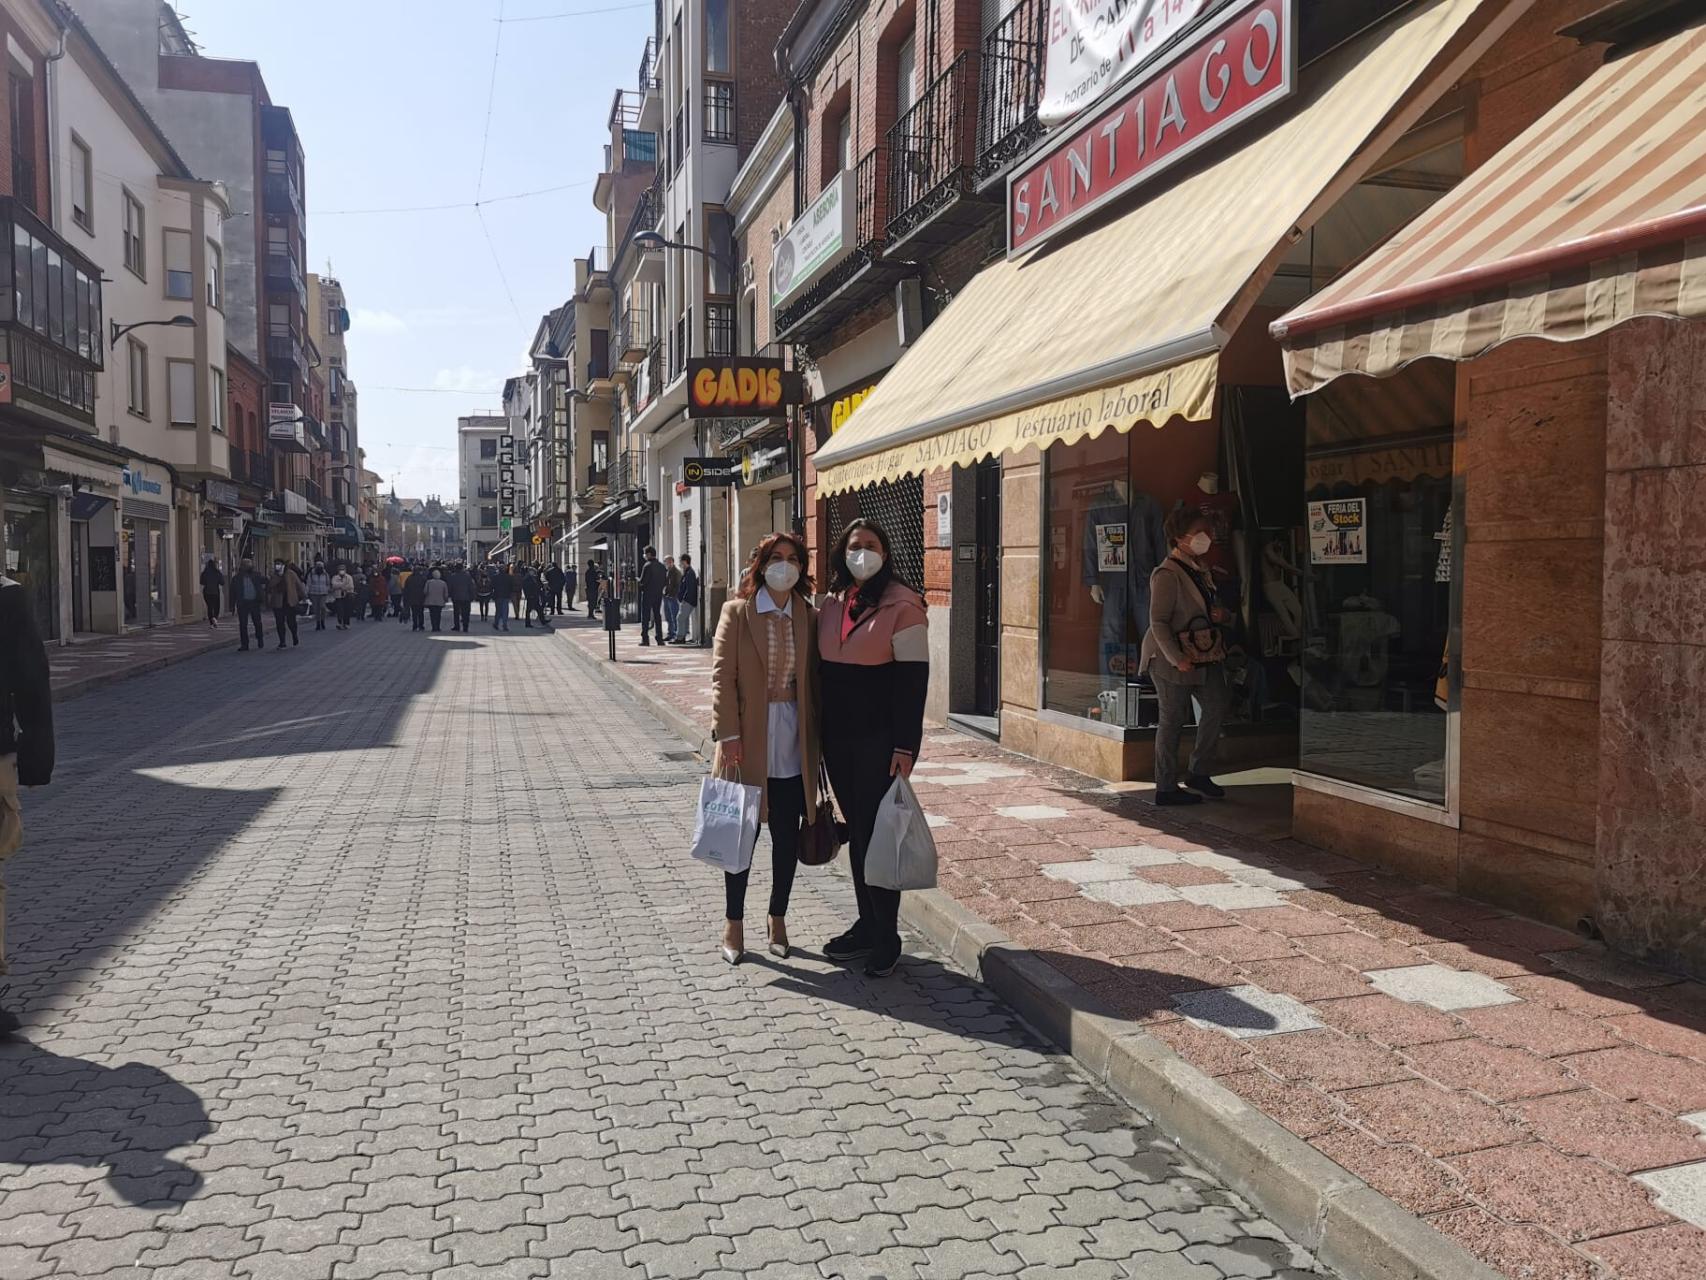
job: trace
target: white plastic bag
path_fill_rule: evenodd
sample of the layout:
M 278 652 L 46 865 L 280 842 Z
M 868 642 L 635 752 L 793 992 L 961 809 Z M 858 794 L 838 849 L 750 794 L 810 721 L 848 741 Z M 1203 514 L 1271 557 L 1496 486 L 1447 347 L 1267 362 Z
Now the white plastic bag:
M 702 780 L 691 852 L 692 857 L 726 872 L 738 874 L 750 868 L 757 836 L 761 793 L 759 788 L 721 777 L 709 776 Z
M 869 885 L 897 890 L 931 889 L 937 885 L 937 851 L 924 813 L 908 780 L 897 775 L 879 807 L 865 862 L 865 880 Z

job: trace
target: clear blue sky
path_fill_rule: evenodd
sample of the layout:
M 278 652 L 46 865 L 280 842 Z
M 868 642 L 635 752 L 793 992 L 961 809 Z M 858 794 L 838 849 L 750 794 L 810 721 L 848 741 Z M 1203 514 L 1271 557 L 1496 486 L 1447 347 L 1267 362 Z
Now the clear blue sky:
M 505 377 L 519 371 L 539 317 L 572 292 L 573 259 L 604 243 L 603 219 L 591 205 L 592 180 L 601 166 L 612 93 L 635 85 L 642 46 L 652 27 L 652 0 L 328 0 L 257 5 L 253 0 L 174 0 L 206 54 L 258 60 L 275 103 L 291 108 L 307 157 L 308 267 L 340 278 L 353 314 L 349 369 L 360 390 L 360 440 L 370 467 L 406 496 L 456 498 L 455 421 L 459 414 L 499 408 L 498 391 Z M 473 209 L 367 215 L 333 212 L 466 203 L 575 183 L 567 190 L 520 200 L 500 200 L 481 210 L 504 274 L 502 278 Z M 483 178 L 480 168 L 495 50 L 499 52 Z M 578 11 L 582 16 L 528 20 Z

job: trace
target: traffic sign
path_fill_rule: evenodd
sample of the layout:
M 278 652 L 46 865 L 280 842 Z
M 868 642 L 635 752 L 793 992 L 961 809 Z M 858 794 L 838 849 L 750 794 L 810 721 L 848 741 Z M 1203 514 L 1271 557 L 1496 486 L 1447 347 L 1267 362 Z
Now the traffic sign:
M 682 475 L 683 482 L 690 487 L 726 486 L 736 484 L 739 479 L 740 468 L 737 459 L 722 457 L 695 457 L 684 460 Z

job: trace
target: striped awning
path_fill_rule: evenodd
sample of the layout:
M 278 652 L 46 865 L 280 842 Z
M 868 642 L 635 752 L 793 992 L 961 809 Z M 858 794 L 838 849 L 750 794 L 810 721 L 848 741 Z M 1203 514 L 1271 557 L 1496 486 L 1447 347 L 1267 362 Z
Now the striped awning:
M 1457 79 L 1512 8 L 1501 0 L 1434 0 L 1414 7 L 1305 69 L 1295 101 L 1229 139 L 1226 155 L 1149 196 L 1142 204 L 1027 256 L 999 261 L 978 273 L 814 458 L 819 492 L 826 495 L 1037 446 L 1044 448 L 1142 424 L 1205 420 L 1213 414 L 1220 352 L 1282 251 L 1429 105 L 1433 95 Z
M 1289 384 L 1295 395 L 1314 391 L 1346 373 L 1383 376 L 1425 357 L 1466 360 L 1514 339 L 1530 337 L 1562 341 L 1584 339 L 1637 316 L 1706 317 L 1706 25 L 1696 27 L 1608 64 L 1386 245 L 1271 328 L 1284 348 Z

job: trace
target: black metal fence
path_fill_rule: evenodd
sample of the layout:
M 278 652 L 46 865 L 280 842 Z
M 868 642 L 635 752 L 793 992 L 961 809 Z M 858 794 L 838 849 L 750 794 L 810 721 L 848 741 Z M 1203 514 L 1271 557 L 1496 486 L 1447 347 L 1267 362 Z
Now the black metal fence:
M 999 175 L 1043 133 L 1037 117 L 1047 39 L 1048 0 L 1024 0 L 989 32 L 984 39 L 981 62 L 981 89 L 978 118 L 976 179 L 981 183 Z

